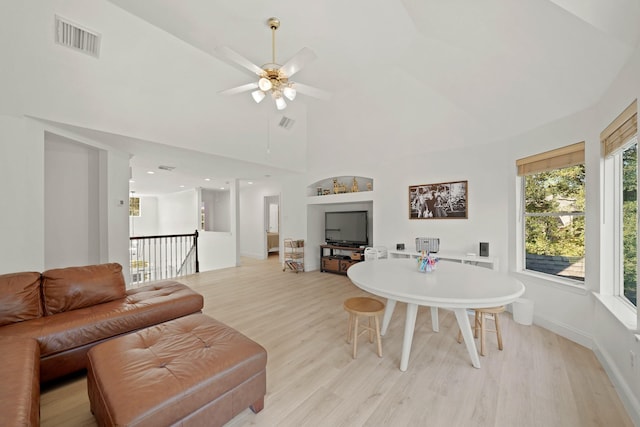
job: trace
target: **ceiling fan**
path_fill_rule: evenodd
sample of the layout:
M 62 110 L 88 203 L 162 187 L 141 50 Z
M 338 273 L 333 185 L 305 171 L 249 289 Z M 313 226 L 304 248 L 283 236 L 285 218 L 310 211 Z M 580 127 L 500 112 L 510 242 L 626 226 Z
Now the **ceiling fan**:
M 257 81 L 222 91 L 221 94 L 230 95 L 251 91 L 252 96 L 256 103 L 260 103 L 269 93 L 272 97 L 279 111 L 287 107 L 284 97 L 293 102 L 298 92 L 299 93 L 326 100 L 330 98 L 330 94 L 324 90 L 289 80 L 293 75 L 302 69 L 305 64 L 310 62 L 316 58 L 315 52 L 308 48 L 303 48 L 283 65 L 276 63 L 275 52 L 275 33 L 281 24 L 278 18 L 273 17 L 268 19 L 267 23 L 272 32 L 272 62 L 259 66 L 227 47 L 218 47 L 216 51 L 220 57 L 239 65 L 258 77 Z

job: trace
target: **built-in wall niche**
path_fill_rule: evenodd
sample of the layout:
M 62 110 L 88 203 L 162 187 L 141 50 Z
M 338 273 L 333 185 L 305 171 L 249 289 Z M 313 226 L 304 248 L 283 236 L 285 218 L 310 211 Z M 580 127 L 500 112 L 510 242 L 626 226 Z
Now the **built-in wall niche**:
M 359 176 L 338 176 L 324 179 L 316 182 L 308 187 L 308 196 L 318 196 L 335 194 L 354 193 L 373 190 L 373 179 Z
M 200 227 L 202 231 L 225 232 L 231 232 L 231 198 L 229 189 L 206 189 L 202 188 L 200 191 Z

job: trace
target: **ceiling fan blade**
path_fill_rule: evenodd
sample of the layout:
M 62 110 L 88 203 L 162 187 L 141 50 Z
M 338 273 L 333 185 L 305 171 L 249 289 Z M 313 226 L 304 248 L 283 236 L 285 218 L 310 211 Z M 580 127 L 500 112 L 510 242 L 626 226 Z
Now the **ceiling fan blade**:
M 250 71 L 251 73 L 259 76 L 263 74 L 264 70 L 233 50 L 225 46 L 218 46 L 214 51 L 219 58 L 228 60 L 237 65 L 241 66 L 245 69 Z
M 220 94 L 225 95 L 232 95 L 249 91 L 251 90 L 258 89 L 258 85 L 257 82 L 255 83 L 250 83 L 239 86 L 222 91 L 219 92 Z
M 292 85 L 294 89 L 298 92 L 303 94 L 324 100 L 329 100 L 331 97 L 331 93 L 324 90 L 307 85 L 299 83 L 293 83 Z
M 302 69 L 307 63 L 311 62 L 316 58 L 316 54 L 310 49 L 305 47 L 298 52 L 281 67 L 280 66 L 280 71 L 289 78 Z

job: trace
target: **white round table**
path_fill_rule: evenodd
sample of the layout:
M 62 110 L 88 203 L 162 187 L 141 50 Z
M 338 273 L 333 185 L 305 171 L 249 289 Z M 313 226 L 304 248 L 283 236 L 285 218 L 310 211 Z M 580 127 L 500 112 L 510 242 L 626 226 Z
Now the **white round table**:
M 407 307 L 400 370 L 406 371 L 410 354 L 418 306 L 431 306 L 432 322 L 434 331 L 438 332 L 438 307 L 453 309 L 474 367 L 480 368 L 480 363 L 468 315 L 467 309 L 492 307 L 505 305 L 513 302 L 524 293 L 525 287 L 520 281 L 506 274 L 485 268 L 441 260 L 434 271 L 427 273 L 419 272 L 417 261 L 413 259 L 396 259 L 392 258 L 361 262 L 351 266 L 347 272 L 348 276 L 356 286 L 370 293 L 387 299 L 381 334 L 385 335 L 397 301 L 407 303 Z

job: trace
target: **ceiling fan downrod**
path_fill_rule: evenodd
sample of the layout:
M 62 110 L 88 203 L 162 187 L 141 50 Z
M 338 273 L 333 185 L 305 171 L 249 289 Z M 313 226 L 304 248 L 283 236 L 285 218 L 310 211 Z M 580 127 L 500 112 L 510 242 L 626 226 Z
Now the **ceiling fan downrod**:
M 272 31 L 272 63 L 276 65 L 275 42 L 275 33 L 278 28 L 279 28 L 280 24 L 280 22 L 278 18 L 272 17 L 268 19 L 268 24 Z

